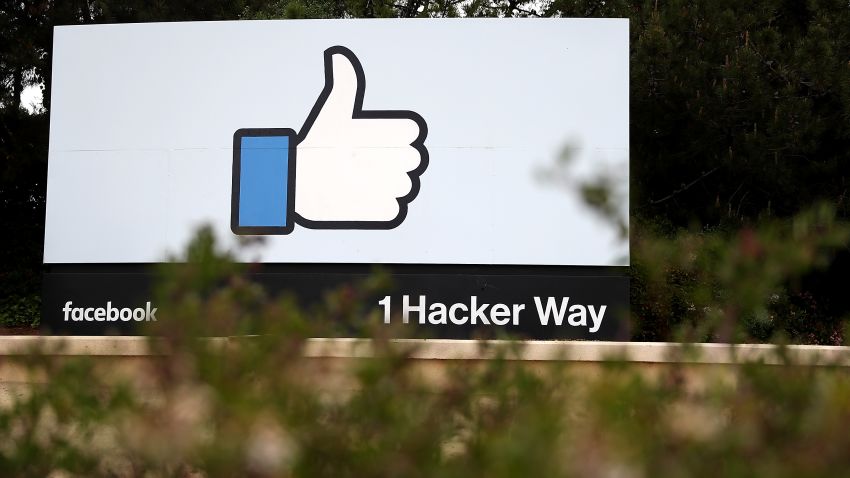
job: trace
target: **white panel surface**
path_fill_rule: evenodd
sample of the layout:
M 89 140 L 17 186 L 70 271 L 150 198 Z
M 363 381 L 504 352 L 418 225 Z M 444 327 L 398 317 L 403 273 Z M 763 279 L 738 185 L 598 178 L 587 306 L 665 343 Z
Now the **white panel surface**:
M 146 24 L 56 27 L 55 34 L 45 250 L 45 263 L 123 263 L 156 262 L 181 249 L 199 224 L 210 223 L 227 245 L 237 243 L 230 227 L 233 134 L 239 128 L 301 128 L 324 86 L 324 50 L 335 45 L 345 46 L 359 57 L 366 79 L 364 110 L 411 110 L 422 116 L 429 127 L 425 145 L 431 158 L 403 223 L 391 230 L 316 230 L 297 226 L 290 235 L 268 236 L 264 247 L 246 254 L 243 259 L 269 262 L 334 263 L 628 265 L 628 243 L 618 239 L 616 231 L 582 203 L 577 193 L 541 180 L 541 172 L 554 166 L 565 144 L 578 148 L 570 171 L 578 177 L 603 170 L 616 172 L 620 188 L 628 198 L 628 20 L 525 19 L 455 20 L 317 20 Z

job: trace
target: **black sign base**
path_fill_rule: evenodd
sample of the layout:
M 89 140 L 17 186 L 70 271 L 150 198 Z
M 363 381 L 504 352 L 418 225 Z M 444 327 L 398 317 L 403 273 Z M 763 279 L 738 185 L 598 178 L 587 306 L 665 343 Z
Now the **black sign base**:
M 374 307 L 386 321 L 415 329 L 418 336 L 459 339 L 508 336 L 527 339 L 628 340 L 629 279 L 625 267 L 475 266 L 433 265 L 381 265 L 390 273 L 393 286 L 371 304 L 363 304 L 368 308 Z M 45 266 L 42 326 L 44 333 L 64 335 L 139 335 L 139 323 L 152 320 L 168 323 L 168 316 L 160 312 L 152 293 L 155 266 L 148 264 L 92 265 L 53 265 Z M 287 292 L 294 293 L 302 304 L 308 305 L 321 299 L 325 291 L 366 278 L 372 270 L 372 265 L 345 265 L 264 264 L 248 273 L 249 278 L 266 288 L 271 295 Z

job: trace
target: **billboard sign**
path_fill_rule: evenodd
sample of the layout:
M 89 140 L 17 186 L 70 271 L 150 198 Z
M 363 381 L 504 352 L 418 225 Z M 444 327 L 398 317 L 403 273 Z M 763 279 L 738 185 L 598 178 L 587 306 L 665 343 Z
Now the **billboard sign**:
M 488 321 L 532 337 L 610 338 L 619 327 L 604 325 L 605 310 L 624 309 L 628 300 L 628 244 L 575 193 L 544 180 L 566 146 L 573 152 L 568 170 L 575 182 L 603 170 L 613 174 L 628 212 L 628 21 L 618 19 L 320 20 L 69 26 L 55 29 L 45 250 L 45 325 L 57 332 L 106 333 L 111 321 L 94 319 L 99 310 L 144 309 L 150 318 L 149 266 L 182 249 L 199 225 L 207 224 L 230 246 L 242 236 L 265 236 L 265 247 L 239 259 L 262 263 L 273 290 L 294 290 L 305 297 L 366 272 L 371 264 L 386 264 L 400 287 L 379 310 L 415 314 L 419 303 L 446 304 L 445 323 L 467 316 L 461 336 L 472 330 L 481 303 L 488 303 Z M 562 332 L 541 317 L 547 309 L 554 318 L 562 303 L 566 312 L 583 310 L 585 332 Z M 131 321 L 116 319 L 112 328 L 132 334 Z M 521 314 L 533 314 L 537 325 L 522 325 Z

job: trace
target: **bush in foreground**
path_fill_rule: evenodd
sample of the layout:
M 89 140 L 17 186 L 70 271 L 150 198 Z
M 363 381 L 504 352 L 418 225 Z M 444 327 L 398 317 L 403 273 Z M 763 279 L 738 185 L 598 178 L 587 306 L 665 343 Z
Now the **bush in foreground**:
M 843 429 L 850 418 L 850 381 L 844 366 L 797 366 L 778 348 L 775 358 L 786 365 L 748 363 L 716 368 L 670 364 L 653 369 L 615 360 L 601 366 L 559 361 L 544 365 L 509 360 L 522 350 L 507 345 L 490 350 L 495 359 L 481 363 L 455 363 L 436 373 L 410 357 L 415 351 L 390 340 L 387 331 L 375 327 L 370 341 L 373 357 L 342 362 L 305 358 L 306 341 L 337 321 L 364 316 L 353 297 L 384 285 L 381 277 L 327 295 L 325 303 L 306 313 L 292 298 L 270 298 L 244 278 L 242 268 L 217 251 L 208 231 L 191 244 L 184 267 L 166 269 L 159 293 L 172 320 L 149 344 L 155 354 L 127 374 L 84 357 L 60 357 L 44 349 L 2 365 L 25 371 L 32 386 L 0 403 L 0 476 L 307 476 L 352 477 L 375 476 L 609 476 L 632 477 L 689 476 L 834 476 L 850 475 L 850 438 Z M 200 335 L 241 337 L 228 339 L 199 339 Z

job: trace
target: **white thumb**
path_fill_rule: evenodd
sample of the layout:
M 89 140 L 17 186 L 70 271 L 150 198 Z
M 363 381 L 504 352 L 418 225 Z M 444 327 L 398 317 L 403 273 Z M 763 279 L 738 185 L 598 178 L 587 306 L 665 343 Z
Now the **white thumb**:
M 330 87 L 329 93 L 322 110 L 322 114 L 343 115 L 348 118 L 352 117 L 354 111 L 362 106 L 358 102 L 358 89 L 363 87 L 363 72 L 359 62 L 351 51 L 343 47 L 333 47 L 328 49 L 325 54 L 326 88 Z

